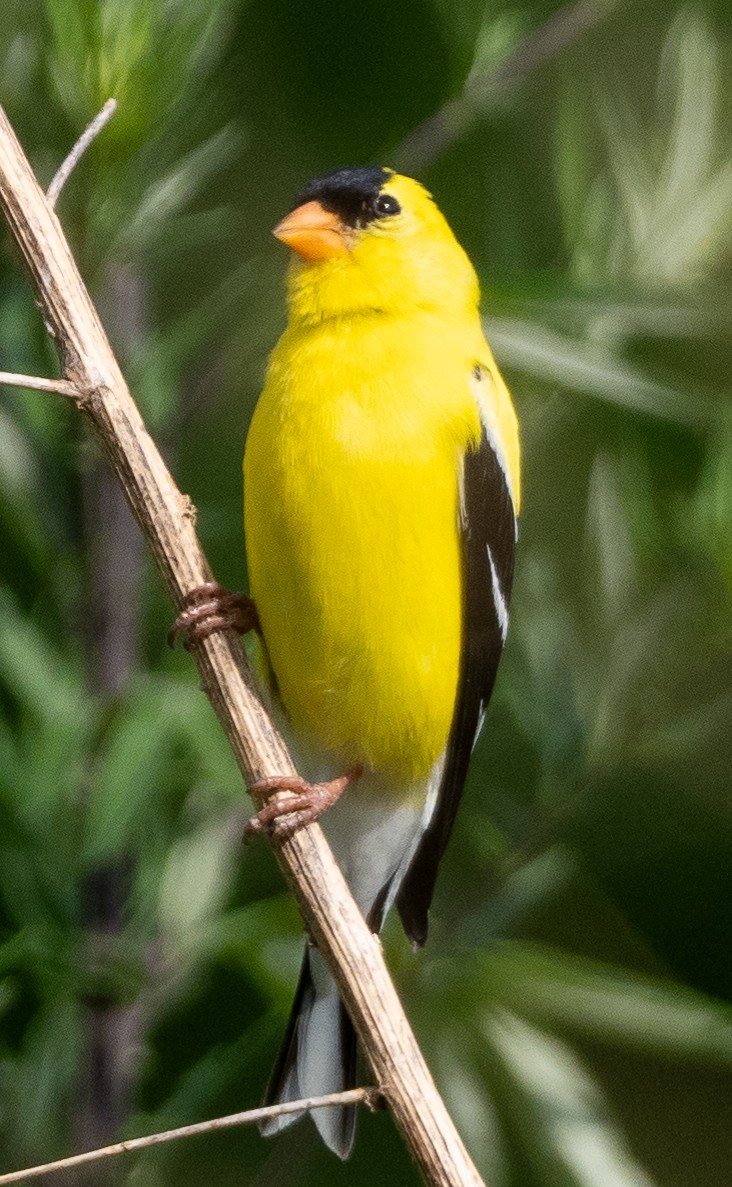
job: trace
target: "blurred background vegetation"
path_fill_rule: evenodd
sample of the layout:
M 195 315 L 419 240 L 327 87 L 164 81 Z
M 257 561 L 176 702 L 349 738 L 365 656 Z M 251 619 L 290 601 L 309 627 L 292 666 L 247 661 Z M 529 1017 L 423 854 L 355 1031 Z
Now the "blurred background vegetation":
M 240 522 L 240 451 L 267 357 L 282 325 L 284 253 L 268 232 L 309 177 L 342 164 L 386 163 L 413 171 L 429 185 L 481 273 L 489 338 L 517 398 L 525 452 L 525 490 L 510 643 L 437 893 L 429 948 L 415 957 L 392 920 L 385 938 L 390 963 L 442 1091 L 491 1187 L 723 1187 L 732 1168 L 732 286 L 732 14 L 727 0 L 554 3 L 550 0 L 367 0 L 355 6 L 312 0 L 3 0 L 0 96 L 44 184 L 103 101 L 115 95 L 120 110 L 64 190 L 58 210 L 144 415 L 179 483 L 198 505 L 200 533 L 219 579 L 237 589 L 246 584 Z M 300 923 L 266 845 L 239 843 L 249 803 L 189 657 L 164 646 L 173 610 L 81 417 L 59 397 L 2 389 L 0 418 L 0 1170 L 13 1169 L 97 1144 L 256 1105 L 278 1045 L 300 961 Z M 172 1146 L 64 1181 L 140 1185 L 418 1182 L 388 1115 L 363 1116 L 353 1160 L 338 1164 L 304 1122 L 275 1143 L 243 1130 Z M 0 261 L 0 368 L 56 375 L 57 362 L 8 235 Z

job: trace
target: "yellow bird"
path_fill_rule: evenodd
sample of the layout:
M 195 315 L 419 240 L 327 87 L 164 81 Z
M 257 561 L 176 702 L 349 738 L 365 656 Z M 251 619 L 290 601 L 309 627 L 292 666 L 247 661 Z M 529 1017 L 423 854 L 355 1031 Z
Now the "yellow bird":
M 269 780 L 254 791 L 290 788 L 308 820 L 320 814 L 327 838 L 366 919 L 377 932 L 393 902 L 415 947 L 424 944 L 439 859 L 445 849 L 506 636 L 519 502 L 519 445 L 515 412 L 481 328 L 475 271 L 428 192 L 417 181 L 384 168 L 353 168 L 332 173 L 310 184 L 273 234 L 292 249 L 286 330 L 275 348 L 247 440 L 244 462 L 244 520 L 250 586 L 259 621 L 261 671 L 303 780 Z M 267 1103 L 345 1090 L 355 1084 L 356 1036 L 322 956 L 309 945 L 282 1050 L 268 1089 Z M 353 1143 L 355 1109 L 334 1106 L 311 1114 L 326 1144 L 345 1159 Z M 252 828 L 284 833 L 289 824 L 271 803 L 254 818 Z M 263 1133 L 275 1133 L 295 1119 L 292 1115 L 264 1123 Z

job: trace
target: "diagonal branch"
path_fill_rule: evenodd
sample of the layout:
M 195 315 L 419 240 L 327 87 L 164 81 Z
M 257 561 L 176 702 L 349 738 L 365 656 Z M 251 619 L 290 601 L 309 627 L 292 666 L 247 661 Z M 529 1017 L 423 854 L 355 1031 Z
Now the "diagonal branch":
M 180 606 L 186 593 L 212 577 L 194 529 L 195 511 L 190 501 L 175 485 L 134 404 L 57 219 L 40 189 L 5 114 L 0 108 L 0 204 L 27 263 L 49 332 L 56 340 L 64 378 L 79 390 L 75 401 L 92 426 L 123 489 L 176 605 Z M 442 1187 L 480 1187 L 481 1180 L 434 1085 L 386 969 L 378 938 L 371 934 L 357 908 L 319 828 L 311 825 L 275 848 L 278 860 L 296 897 L 308 929 L 332 969 L 357 1030 L 377 1082 L 427 1182 Z M 259 700 L 238 637 L 229 632 L 212 635 L 195 649 L 203 687 L 211 700 L 246 781 L 294 773 L 292 761 Z

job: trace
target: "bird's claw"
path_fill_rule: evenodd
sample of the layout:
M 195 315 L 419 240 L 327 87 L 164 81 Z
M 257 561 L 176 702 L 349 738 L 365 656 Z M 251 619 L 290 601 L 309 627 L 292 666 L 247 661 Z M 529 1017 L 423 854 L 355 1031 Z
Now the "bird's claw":
M 265 804 L 249 821 L 245 829 L 245 838 L 266 832 L 279 841 L 287 840 L 297 831 L 316 820 L 335 803 L 347 786 L 361 775 L 362 767 L 354 767 L 338 779 L 317 783 L 312 783 L 298 776 L 273 777 L 260 780 L 249 786 L 249 792 L 254 798 L 261 799 L 275 792 L 288 792 L 286 796 L 277 796 Z
M 253 600 L 247 596 L 230 591 L 216 581 L 209 581 L 189 592 L 184 599 L 183 607 L 174 622 L 167 636 L 168 645 L 173 648 L 178 635 L 185 635 L 184 645 L 187 650 L 216 631 L 233 629 L 243 634 L 253 630 L 260 630 L 259 620 Z

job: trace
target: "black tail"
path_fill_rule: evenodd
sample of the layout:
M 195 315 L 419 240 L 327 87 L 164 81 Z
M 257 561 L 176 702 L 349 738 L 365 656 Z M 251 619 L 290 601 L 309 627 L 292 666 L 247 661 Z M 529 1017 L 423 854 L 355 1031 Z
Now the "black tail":
M 356 1086 L 357 1060 L 356 1033 L 322 957 L 310 948 L 305 953 L 294 1001 L 281 1047 L 265 1094 L 264 1105 L 271 1105 L 308 1096 L 348 1090 Z M 355 1132 L 356 1106 L 334 1106 L 313 1110 L 311 1115 L 325 1143 L 344 1160 L 351 1152 Z M 303 1115 L 294 1113 L 260 1122 L 260 1132 L 265 1136 L 273 1136 Z M 303 1059 L 307 1061 L 306 1067 L 300 1066 Z M 318 1063 L 312 1067 L 314 1056 Z M 313 977 L 313 964 L 317 969 Z

